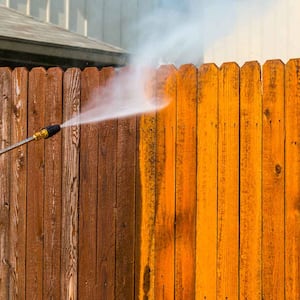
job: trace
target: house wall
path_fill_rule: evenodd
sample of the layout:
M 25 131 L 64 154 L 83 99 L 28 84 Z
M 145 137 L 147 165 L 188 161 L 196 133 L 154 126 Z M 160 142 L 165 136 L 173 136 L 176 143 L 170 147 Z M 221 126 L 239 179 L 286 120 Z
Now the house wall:
M 135 24 L 156 8 L 163 6 L 170 5 L 169 0 L 88 0 L 84 1 L 76 0 L 0 0 L 0 4 L 4 5 L 45 21 L 53 23 L 75 32 L 113 44 L 131 50 L 137 41 L 137 35 L 132 29 Z M 225 61 L 235 61 L 241 64 L 250 60 L 257 60 L 263 63 L 266 59 L 279 58 L 285 61 L 294 57 L 299 57 L 300 49 L 300 44 L 294 37 L 298 35 L 296 31 L 300 24 L 300 2 L 296 0 L 270 0 L 269 5 L 265 11 L 258 15 L 257 11 L 249 12 L 251 16 L 249 22 L 243 24 L 243 19 L 238 25 L 231 28 L 229 34 L 221 37 L 205 46 L 203 57 L 204 62 L 213 62 L 219 65 Z M 222 27 L 222 18 L 219 23 Z M 181 7 L 179 1 L 177 7 Z

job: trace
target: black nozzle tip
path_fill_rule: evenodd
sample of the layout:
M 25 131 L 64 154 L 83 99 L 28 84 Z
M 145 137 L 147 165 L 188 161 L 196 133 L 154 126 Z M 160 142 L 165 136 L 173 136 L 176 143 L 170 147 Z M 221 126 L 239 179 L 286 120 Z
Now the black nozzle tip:
M 47 138 L 51 137 L 60 131 L 61 129 L 60 125 L 56 124 L 55 125 L 51 125 L 44 128 L 45 129 L 48 131 L 48 135 Z

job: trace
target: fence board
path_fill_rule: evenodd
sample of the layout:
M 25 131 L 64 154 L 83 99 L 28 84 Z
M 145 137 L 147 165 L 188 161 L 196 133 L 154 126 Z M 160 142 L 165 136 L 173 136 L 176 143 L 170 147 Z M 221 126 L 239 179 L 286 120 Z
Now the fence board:
M 154 295 L 155 299 L 174 299 L 174 269 L 175 247 L 175 230 L 174 226 L 175 220 L 175 151 L 176 129 L 176 69 L 172 66 L 162 66 L 157 73 L 157 98 L 171 101 L 170 105 L 162 111 L 157 113 L 156 160 L 156 203 L 155 226 L 155 272 Z
M 262 286 L 264 299 L 270 299 L 275 298 L 280 299 L 284 299 L 284 200 L 284 64 L 280 61 L 267 61 L 263 67 L 263 80 L 264 84 L 263 95 L 263 192 L 263 227 L 262 254 L 263 264 L 262 275 L 263 284 Z
M 195 66 L 189 65 L 182 65 L 178 71 L 177 76 L 177 119 L 176 152 L 176 218 L 175 239 L 176 243 L 175 250 L 175 297 L 178 299 L 195 299 L 195 263 L 196 255 L 195 248 L 196 230 L 195 226 L 196 222 L 196 113 L 197 109 L 196 105 L 197 99 L 197 70 Z
M 80 186 L 79 219 L 79 275 L 78 295 L 79 299 L 95 299 L 96 295 L 95 284 L 96 280 L 97 250 L 97 222 L 97 201 L 98 175 L 97 171 L 98 161 L 98 129 L 97 124 L 89 124 L 81 127 L 80 160 Z M 99 86 L 99 71 L 95 68 L 86 68 L 81 75 L 81 105 L 84 106 L 89 100 L 94 89 Z
M 258 62 L 251 62 L 246 64 L 241 68 L 240 99 L 240 198 L 240 295 L 240 299 L 261 299 L 261 243 L 262 239 L 261 226 L 261 194 L 262 182 L 261 169 L 262 165 L 261 161 L 262 141 L 262 118 L 260 68 Z
M 217 269 L 217 298 L 227 299 L 238 299 L 238 270 L 239 226 L 238 222 L 239 210 L 238 204 L 239 198 L 239 67 L 233 63 L 222 64 L 220 71 L 219 84 L 219 129 L 218 152 L 218 220 Z
M 116 247 L 115 243 L 116 239 L 116 217 L 115 213 L 116 207 L 116 194 L 117 190 L 116 177 L 117 133 L 117 120 L 110 120 L 99 123 L 99 148 L 98 171 L 98 201 L 97 224 L 97 275 L 98 291 L 97 295 L 103 299 L 115 299 L 114 289 L 115 285 L 116 257 Z M 100 72 L 100 86 L 104 87 L 107 81 L 114 76 L 114 68 L 103 68 Z
M 155 203 L 156 199 L 155 190 L 155 182 L 156 178 L 155 174 L 156 142 L 156 114 L 152 113 L 153 114 L 145 114 L 138 118 L 138 163 L 139 185 L 137 202 L 137 206 L 140 216 L 137 215 L 140 226 L 137 240 L 139 244 L 138 255 L 136 258 L 139 259 L 137 273 L 138 271 L 138 290 L 136 293 L 138 299 L 153 299 L 154 295 L 154 233 Z M 147 96 L 148 94 L 150 99 L 156 96 L 156 73 L 150 71 L 149 78 L 149 82 L 147 82 Z
M 219 70 L 214 64 L 207 64 L 200 67 L 198 75 L 198 114 L 197 119 L 198 123 L 197 134 L 198 143 L 197 148 L 197 222 L 196 229 L 197 233 L 196 256 L 196 299 L 211 299 L 216 298 L 216 263 L 217 251 L 216 247 L 217 243 L 217 180 L 218 118 L 218 78 Z
M 27 182 L 27 225 L 26 262 L 26 298 L 38 299 L 42 299 L 43 295 L 43 263 L 44 229 L 43 225 L 44 195 L 44 141 L 39 141 L 28 144 L 28 159 Z M 45 101 L 46 87 L 46 71 L 42 68 L 35 68 L 30 71 L 29 76 L 28 99 L 28 131 L 30 135 L 39 130 L 44 126 Z
M 26 185 L 27 155 L 26 146 L 23 146 L 11 152 L 11 169 L 10 204 L 10 224 L 9 239 L 10 248 L 9 250 L 11 271 L 10 271 L 9 294 L 9 299 L 25 299 L 25 277 L 26 233 Z M 11 144 L 24 140 L 27 136 L 27 103 L 28 71 L 24 68 L 16 68 L 12 73 L 12 101 L 11 134 Z
M 136 117 L 129 117 L 131 118 L 118 119 L 118 131 L 117 140 L 118 144 L 117 159 L 117 200 L 116 223 L 116 286 L 115 295 L 116 299 L 134 299 L 134 263 L 135 247 L 134 243 L 135 231 L 135 196 L 136 150 Z M 120 71 L 123 72 L 127 72 L 126 68 Z M 130 243 L 127 241 L 133 241 Z
M 286 299 L 300 299 L 300 267 L 299 263 L 300 247 L 300 201 L 299 203 L 300 195 L 300 174 L 299 170 L 300 156 L 299 148 L 300 134 L 300 72 L 300 59 L 289 61 L 286 66 L 285 87 L 286 94 L 285 95 L 285 115 L 286 119 L 285 124 L 286 135 L 285 148 L 285 161 L 286 165 L 285 180 L 285 260 L 285 295 Z
M 9 219 L 10 195 L 9 193 L 10 179 L 10 157 L 8 153 L 4 155 L 0 156 L 0 171 L 1 169 L 0 178 L 0 299 L 8 299 L 9 275 Z M 0 141 L 1 149 L 4 148 L 10 144 L 10 124 L 9 120 L 11 112 L 11 70 L 5 67 L 0 69 L 0 115 L 1 119 L 0 128 Z
M 62 247 L 61 252 L 61 295 L 62 299 L 67 299 L 74 300 L 78 299 L 77 295 L 78 279 L 78 227 L 79 185 L 79 147 L 80 135 L 79 126 L 74 125 L 63 129 L 62 134 L 62 229 L 61 243 Z M 79 114 L 80 106 L 80 77 L 81 73 L 79 69 L 73 68 L 68 70 L 64 73 L 63 82 L 63 120 L 65 121 Z
M 43 298 L 60 299 L 60 268 L 61 230 L 61 196 L 62 198 L 61 183 L 62 178 L 61 175 L 62 168 L 61 161 L 61 132 L 45 142 L 45 181 L 44 224 L 44 253 Z M 47 72 L 47 80 L 45 106 L 45 126 L 50 124 L 62 124 L 62 70 L 58 68 L 50 68 Z

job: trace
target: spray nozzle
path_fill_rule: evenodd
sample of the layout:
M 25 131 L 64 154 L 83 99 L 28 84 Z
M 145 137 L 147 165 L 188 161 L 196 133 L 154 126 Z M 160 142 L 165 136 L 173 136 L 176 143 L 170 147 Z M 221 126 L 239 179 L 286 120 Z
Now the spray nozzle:
M 34 133 L 33 137 L 35 140 L 46 139 L 53 136 L 54 135 L 59 132 L 61 128 L 60 125 L 56 124 L 57 125 L 51 125 L 46 127 L 35 133 Z
M 60 125 L 56 124 L 57 125 L 51 125 L 44 128 L 37 132 L 32 136 L 22 141 L 8 147 L 4 149 L 0 150 L 0 155 L 5 153 L 13 149 L 30 142 L 34 140 L 46 139 L 53 136 L 54 135 L 59 132 L 61 128 Z

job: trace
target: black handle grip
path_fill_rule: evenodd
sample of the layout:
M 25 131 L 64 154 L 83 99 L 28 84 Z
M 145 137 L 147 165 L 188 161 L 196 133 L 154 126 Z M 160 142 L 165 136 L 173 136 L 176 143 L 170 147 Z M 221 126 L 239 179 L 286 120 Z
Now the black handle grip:
M 45 129 L 48 131 L 48 136 L 46 138 L 52 137 L 54 135 L 59 132 L 61 128 L 60 125 L 56 124 L 57 125 L 51 125 L 44 128 Z

